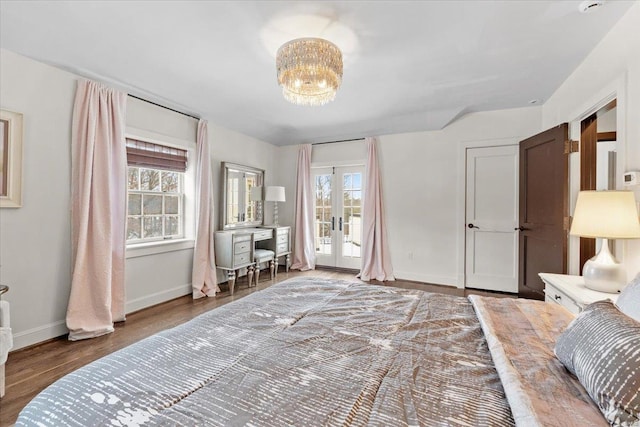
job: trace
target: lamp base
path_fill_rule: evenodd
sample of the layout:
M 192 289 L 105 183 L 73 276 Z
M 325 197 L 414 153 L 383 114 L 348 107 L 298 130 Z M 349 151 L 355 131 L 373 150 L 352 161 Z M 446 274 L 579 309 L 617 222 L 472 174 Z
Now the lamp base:
M 600 252 L 595 256 L 587 261 L 584 265 L 583 270 L 583 276 L 585 283 L 585 287 L 596 291 L 608 293 L 618 293 L 626 281 L 626 273 L 622 266 L 613 256 L 609 250 L 608 239 L 602 239 L 602 244 Z

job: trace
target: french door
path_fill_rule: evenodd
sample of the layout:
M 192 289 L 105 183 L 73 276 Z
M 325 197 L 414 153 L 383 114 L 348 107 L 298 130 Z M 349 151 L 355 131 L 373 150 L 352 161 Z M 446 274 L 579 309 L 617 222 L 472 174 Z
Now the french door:
M 315 191 L 315 204 L 314 235 L 317 265 L 353 269 L 359 269 L 361 265 L 362 209 L 362 200 L 364 189 L 364 166 L 349 166 L 344 167 L 313 168 L 312 172 Z

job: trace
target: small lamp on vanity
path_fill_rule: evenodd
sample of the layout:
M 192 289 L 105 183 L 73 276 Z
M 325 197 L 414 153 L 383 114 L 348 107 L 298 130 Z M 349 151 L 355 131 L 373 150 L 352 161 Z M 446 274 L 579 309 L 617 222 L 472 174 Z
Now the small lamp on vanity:
M 583 268 L 583 275 L 586 287 L 593 290 L 610 293 L 617 293 L 626 282 L 626 276 L 622 266 L 611 253 L 609 249 L 608 239 L 625 239 L 640 238 L 640 223 L 634 195 L 632 191 L 580 191 L 577 200 L 570 232 L 571 235 L 594 238 L 602 238 L 601 248 L 597 255 L 586 262 Z
M 281 186 L 267 186 L 265 193 L 265 201 L 270 201 L 274 202 L 274 216 L 273 221 L 275 226 L 278 226 L 278 202 L 286 202 L 285 195 L 285 188 Z
M 250 201 L 256 202 L 256 220 L 262 222 L 262 208 L 261 204 L 263 200 L 263 186 L 253 186 L 250 191 Z

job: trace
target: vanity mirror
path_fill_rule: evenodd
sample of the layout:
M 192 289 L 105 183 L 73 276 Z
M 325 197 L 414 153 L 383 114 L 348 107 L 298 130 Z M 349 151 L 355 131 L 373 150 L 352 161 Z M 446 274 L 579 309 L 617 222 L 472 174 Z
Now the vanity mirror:
M 251 194 L 253 188 L 263 186 L 264 180 L 264 170 L 242 165 L 226 162 L 222 162 L 222 194 L 223 196 L 221 208 L 221 229 L 226 230 L 248 227 L 260 226 L 263 222 L 262 218 L 261 203 L 254 201 Z

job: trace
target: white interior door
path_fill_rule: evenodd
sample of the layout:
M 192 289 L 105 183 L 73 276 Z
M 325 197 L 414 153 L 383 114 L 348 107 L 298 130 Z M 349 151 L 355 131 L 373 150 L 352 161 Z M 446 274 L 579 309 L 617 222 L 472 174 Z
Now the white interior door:
M 362 199 L 364 188 L 364 168 L 360 166 L 313 168 L 313 177 L 315 188 L 315 219 L 314 223 L 315 233 L 316 265 L 344 268 L 359 269 L 361 265 L 361 247 L 362 225 L 361 217 Z
M 518 182 L 519 152 L 517 144 L 508 146 L 471 148 L 467 149 L 466 162 L 466 234 L 465 287 L 516 293 L 518 293 L 518 234 L 516 230 L 518 226 Z

